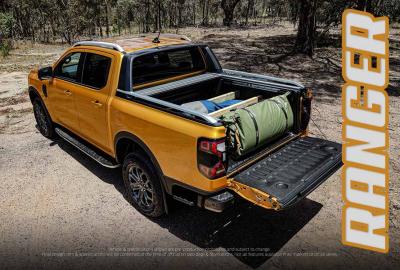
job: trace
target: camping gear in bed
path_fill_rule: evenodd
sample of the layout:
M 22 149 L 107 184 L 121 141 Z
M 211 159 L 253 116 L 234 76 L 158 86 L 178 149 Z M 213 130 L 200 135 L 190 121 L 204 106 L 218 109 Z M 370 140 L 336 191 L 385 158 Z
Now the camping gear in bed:
M 227 129 L 227 136 L 230 147 L 232 149 L 236 152 L 237 156 L 242 156 L 278 138 L 290 130 L 293 126 L 293 112 L 287 97 L 289 93 L 290 92 L 271 98 L 250 106 L 226 113 L 220 117 Z
M 232 105 L 241 102 L 241 100 L 237 100 L 233 99 L 231 100 L 226 100 L 221 102 L 217 102 L 210 100 L 203 100 L 186 103 L 182 104 L 183 107 L 200 112 L 208 114 Z

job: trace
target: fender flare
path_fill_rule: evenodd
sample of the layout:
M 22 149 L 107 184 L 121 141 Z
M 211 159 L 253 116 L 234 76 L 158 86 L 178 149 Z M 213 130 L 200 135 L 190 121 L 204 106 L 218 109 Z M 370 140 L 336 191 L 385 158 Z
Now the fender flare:
M 38 90 L 34 87 L 33 86 L 29 86 L 28 91 L 29 96 L 32 104 L 33 106 L 33 102 L 34 100 L 31 96 L 31 94 L 32 92 L 34 96 L 35 94 L 35 98 L 39 99 L 40 102 L 45 110 L 45 112 L 49 118 L 52 123 L 53 121 L 53 119 L 52 119 L 50 114 L 44 101 Z
M 37 96 L 41 101 L 43 104 L 42 98 L 40 94 L 36 88 L 32 86 L 29 86 L 28 91 L 28 93 L 30 97 L 31 101 L 33 101 L 31 97 L 31 93 L 33 93 L 33 95 Z

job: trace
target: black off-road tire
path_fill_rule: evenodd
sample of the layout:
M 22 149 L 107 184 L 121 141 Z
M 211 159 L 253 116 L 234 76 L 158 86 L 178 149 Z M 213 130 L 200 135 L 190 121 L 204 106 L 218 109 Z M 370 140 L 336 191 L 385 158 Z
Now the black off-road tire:
M 37 123 L 38 129 L 42 135 L 52 140 L 55 136 L 54 126 L 52 121 L 45 107 L 39 98 L 35 98 L 32 103 L 33 105 L 33 109 L 35 118 Z
M 123 163 L 122 172 L 126 195 L 127 200 L 139 211 L 143 214 L 149 217 L 159 217 L 165 213 L 163 202 L 163 194 L 160 180 L 152 163 L 148 158 L 138 153 L 130 153 L 125 158 Z

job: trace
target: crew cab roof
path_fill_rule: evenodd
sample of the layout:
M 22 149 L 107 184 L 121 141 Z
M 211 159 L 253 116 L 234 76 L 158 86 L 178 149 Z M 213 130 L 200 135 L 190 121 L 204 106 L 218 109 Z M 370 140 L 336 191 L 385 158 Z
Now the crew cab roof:
M 181 35 L 171 34 L 160 34 L 160 37 L 157 33 L 152 35 L 144 35 L 137 37 L 122 39 L 113 38 L 107 39 L 103 41 L 83 41 L 75 43 L 74 46 L 94 46 L 112 49 L 119 51 L 122 53 L 128 53 L 142 50 L 146 49 L 166 46 L 173 45 L 180 45 L 187 44 L 191 43 L 191 40 L 185 36 Z M 158 36 L 158 42 L 155 40 Z

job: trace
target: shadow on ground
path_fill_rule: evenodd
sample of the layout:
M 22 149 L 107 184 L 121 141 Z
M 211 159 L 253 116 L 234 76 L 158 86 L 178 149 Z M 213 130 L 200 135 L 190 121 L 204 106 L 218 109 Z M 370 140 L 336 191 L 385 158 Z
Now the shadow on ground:
M 253 268 L 258 267 L 269 259 L 277 252 L 318 213 L 322 205 L 307 198 L 295 207 L 281 212 L 269 211 L 252 205 L 238 198 L 235 206 L 219 214 L 194 207 L 190 207 L 174 201 L 170 201 L 170 214 L 161 218 L 151 220 L 181 239 L 187 241 L 200 248 L 214 250 L 221 247 L 245 264 Z M 57 139 L 50 144 L 53 146 L 57 145 L 95 175 L 101 180 L 112 185 L 124 196 L 124 189 L 120 169 L 108 169 L 98 164 L 66 142 L 61 139 Z

